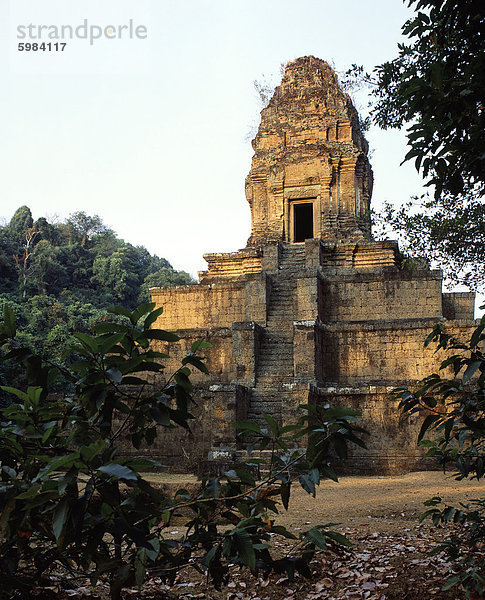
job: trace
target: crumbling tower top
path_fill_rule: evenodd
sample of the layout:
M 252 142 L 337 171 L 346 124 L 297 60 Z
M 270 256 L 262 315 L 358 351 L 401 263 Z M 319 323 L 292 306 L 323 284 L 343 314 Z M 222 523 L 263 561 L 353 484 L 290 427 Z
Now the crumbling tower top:
M 340 87 L 335 72 L 326 62 L 312 56 L 297 59 L 287 64 L 281 84 L 276 89 L 267 107 L 262 110 L 260 126 L 253 142 L 255 152 L 251 169 L 246 181 L 246 195 L 251 208 L 252 228 L 248 246 L 260 245 L 270 241 L 302 242 L 309 238 L 322 238 L 329 241 L 341 241 L 360 238 L 369 231 L 368 220 L 372 187 L 372 171 L 367 157 L 368 145 L 360 129 L 357 112 L 349 97 Z

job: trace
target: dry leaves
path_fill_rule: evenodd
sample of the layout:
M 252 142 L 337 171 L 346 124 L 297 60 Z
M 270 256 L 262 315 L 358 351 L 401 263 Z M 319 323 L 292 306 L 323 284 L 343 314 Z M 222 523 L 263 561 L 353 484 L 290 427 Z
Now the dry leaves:
M 354 548 L 337 557 L 321 553 L 311 563 L 314 578 L 310 581 L 298 575 L 292 582 L 285 576 L 271 576 L 266 579 L 252 577 L 245 569 L 235 568 L 231 573 L 232 580 L 220 591 L 215 590 L 204 578 L 190 570 L 179 574 L 173 586 L 164 585 L 158 577 L 151 578 L 140 593 L 136 588 L 126 590 L 124 596 L 126 600 L 138 598 L 145 600 L 352 600 L 457 600 L 463 597 L 457 589 L 446 593 L 441 591 L 444 579 L 449 574 L 450 564 L 439 557 L 429 557 L 427 554 L 435 542 L 433 529 L 418 527 L 414 530 L 404 529 L 398 534 L 386 534 L 381 532 L 347 528 L 341 532 L 354 541 Z M 52 578 L 53 585 L 43 591 L 49 595 L 37 595 L 37 599 L 68 600 L 94 600 L 107 598 L 107 589 L 100 585 L 93 589 L 88 584 L 61 586 L 60 579 Z M 285 550 L 284 544 L 278 544 L 281 552 Z

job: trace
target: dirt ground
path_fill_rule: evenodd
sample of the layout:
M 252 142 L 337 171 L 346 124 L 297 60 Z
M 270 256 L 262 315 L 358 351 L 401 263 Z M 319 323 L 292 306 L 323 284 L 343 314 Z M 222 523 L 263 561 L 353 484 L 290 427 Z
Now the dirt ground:
M 279 523 L 292 528 L 299 527 L 308 522 L 313 525 L 331 520 L 340 522 L 343 527 L 359 528 L 365 531 L 375 530 L 388 534 L 399 534 L 403 528 L 415 526 L 417 516 L 424 511 L 423 502 L 433 496 L 441 496 L 444 502 L 454 504 L 467 501 L 482 495 L 485 489 L 485 483 L 474 481 L 457 482 L 441 472 L 413 472 L 402 476 L 362 477 L 341 477 L 339 483 L 328 481 L 322 482 L 315 499 L 296 487 L 290 500 L 290 510 L 281 514 L 278 520 Z
M 296 486 L 292 492 L 289 510 L 281 512 L 275 522 L 285 526 L 296 534 L 315 525 L 330 522 L 341 523 L 333 528 L 347 536 L 355 545 L 339 556 L 320 552 L 311 564 L 313 576 L 311 580 L 299 577 L 290 582 L 286 577 L 272 575 L 267 579 L 254 579 L 246 570 L 234 569 L 227 586 L 218 591 L 192 571 L 182 572 L 172 587 L 165 586 L 156 578 L 151 579 L 142 591 L 126 590 L 125 598 L 196 600 L 338 600 L 346 599 L 381 600 L 460 600 L 466 597 L 464 593 L 454 588 L 446 592 L 441 591 L 444 578 L 449 574 L 451 566 L 443 557 L 431 557 L 427 554 L 446 531 L 434 528 L 428 521 L 418 526 L 418 517 L 425 509 L 423 502 L 433 496 L 441 496 L 445 502 L 454 505 L 482 496 L 485 488 L 483 482 L 469 481 L 457 482 L 438 472 L 418 472 L 400 476 L 370 477 L 342 477 L 339 483 L 323 482 L 315 499 Z M 104 598 L 106 590 L 79 588 L 66 591 L 55 598 Z M 169 476 L 170 484 L 190 488 L 196 485 L 195 480 L 188 480 L 186 476 Z M 183 529 L 174 525 L 170 533 L 175 539 L 183 535 Z M 285 544 L 275 541 L 275 545 L 285 552 Z

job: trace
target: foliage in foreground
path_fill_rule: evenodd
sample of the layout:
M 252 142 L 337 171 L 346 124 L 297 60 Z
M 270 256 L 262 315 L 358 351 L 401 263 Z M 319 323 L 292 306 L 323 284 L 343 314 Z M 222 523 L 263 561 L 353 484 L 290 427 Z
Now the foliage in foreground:
M 116 320 L 95 325 L 92 334 L 76 333 L 76 343 L 66 351 L 66 363 L 52 364 L 15 343 L 15 314 L 6 306 L 0 334 L 0 342 L 10 348 L 6 358 L 25 365 L 27 380 L 26 388 L 3 387 L 17 400 L 1 412 L 0 447 L 0 574 L 3 597 L 28 597 L 33 586 L 42 585 L 42 579 L 52 568 L 63 568 L 70 578 L 88 575 L 94 585 L 98 580 L 108 580 L 112 599 L 120 598 L 122 587 L 135 583 L 141 587 L 148 573 L 156 573 L 163 581 L 171 581 L 186 564 L 209 575 L 217 586 L 225 582 L 230 564 L 244 565 L 253 573 L 273 571 L 309 575 L 308 563 L 317 548 L 330 550 L 349 541 L 325 525 L 314 527 L 297 538 L 271 520 L 280 505 L 287 509 L 292 483 L 296 477 L 307 492 L 314 494 L 321 478 L 337 479 L 328 462 L 332 452 L 344 457 L 347 442 L 362 444 L 356 411 L 309 406 L 297 425 L 282 428 L 267 415 L 267 430 L 248 422 L 238 424 L 242 432 L 250 433 L 252 443 L 263 448 L 273 447 L 267 467 L 269 473 L 259 482 L 253 476 L 256 459 L 249 464 L 237 464 L 221 478 L 205 478 L 194 496 L 182 489 L 169 498 L 149 482 L 142 472 L 161 466 L 154 460 L 123 456 L 118 450 L 120 443 L 135 451 L 143 445 L 150 446 L 165 428 L 189 428 L 194 405 L 189 366 L 207 372 L 200 353 L 208 344 L 196 341 L 176 372 L 162 385 L 147 376 L 160 375 L 166 355 L 152 349 L 151 341 L 177 342 L 176 335 L 152 327 L 161 311 L 146 303 L 132 312 L 119 306 L 110 309 Z M 59 373 L 72 383 L 76 393 L 69 397 L 49 396 L 49 390 Z M 281 557 L 276 557 L 269 544 L 272 535 L 294 539 L 294 547 Z M 184 518 L 187 530 L 179 540 L 166 534 L 173 518 Z M 306 436 L 307 450 L 296 449 L 296 441 Z
M 399 407 L 407 415 L 426 414 L 419 436 L 420 444 L 428 449 L 427 456 L 435 457 L 444 471 L 450 470 L 457 481 L 469 478 L 482 479 L 485 473 L 485 365 L 484 346 L 485 314 L 468 342 L 462 342 L 445 331 L 442 324 L 438 324 L 426 340 L 427 345 L 433 342 L 437 343 L 437 349 L 448 349 L 451 355 L 441 363 L 440 374 L 433 374 L 422 380 L 420 389 L 413 392 L 404 387 L 394 389 L 394 396 L 399 402 Z M 435 525 L 453 525 L 450 536 L 435 549 L 434 553 L 444 552 L 453 560 L 454 569 L 443 588 L 447 589 L 460 584 L 467 592 L 467 597 L 474 593 L 483 598 L 485 591 L 485 499 L 480 498 L 458 507 L 443 505 L 440 497 L 434 497 L 426 503 L 430 508 L 422 515 L 421 520 L 430 517 Z

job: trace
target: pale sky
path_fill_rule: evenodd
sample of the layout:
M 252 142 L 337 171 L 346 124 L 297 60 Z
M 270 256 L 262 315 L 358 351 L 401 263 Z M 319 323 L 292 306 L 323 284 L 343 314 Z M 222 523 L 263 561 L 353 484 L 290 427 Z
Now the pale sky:
M 252 81 L 264 77 L 278 83 L 281 63 L 310 53 L 329 62 L 339 72 L 358 62 L 368 69 L 395 56 L 401 26 L 411 13 L 400 0 L 350 0 L 338 3 L 333 0 L 25 0 L 0 0 L 0 73 L 2 81 L 0 100 L 0 178 L 1 194 L 0 217 L 8 221 L 19 206 L 27 203 L 35 217 L 57 215 L 61 219 L 78 210 L 98 215 L 125 240 L 168 259 L 174 267 L 194 273 L 206 268 L 202 253 L 236 250 L 245 246 L 250 230 L 249 210 L 244 194 L 244 180 L 249 170 L 252 153 L 248 133 L 259 120 L 259 108 Z M 367 134 L 373 154 L 371 158 L 375 179 L 373 206 L 377 206 L 387 200 L 399 204 L 422 191 L 421 180 L 410 163 L 399 167 L 406 151 L 403 133 L 372 130 Z M 18 52 L 17 43 L 40 41 L 18 37 L 20 27 L 32 25 L 34 37 L 42 24 L 43 41 L 55 43 L 59 28 L 94 27 L 93 34 L 108 26 L 122 39 L 68 39 L 64 51 Z M 132 30 L 138 25 L 146 31 L 145 37 L 128 39 L 130 19 Z M 361 95 L 358 100 L 362 105 L 367 100 Z

